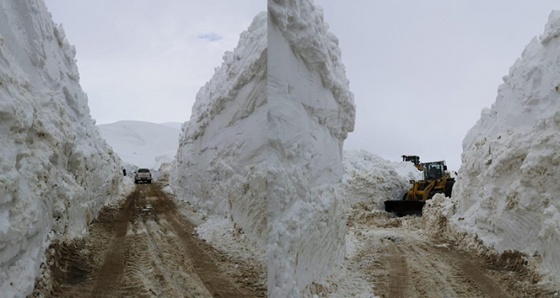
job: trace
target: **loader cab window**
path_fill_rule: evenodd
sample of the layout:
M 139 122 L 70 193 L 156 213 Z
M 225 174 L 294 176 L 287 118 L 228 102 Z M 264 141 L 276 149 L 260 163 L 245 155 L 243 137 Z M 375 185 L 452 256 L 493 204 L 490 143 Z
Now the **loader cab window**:
M 438 179 L 443 177 L 444 170 L 443 165 L 444 164 L 436 163 L 432 163 L 434 164 L 429 164 L 424 167 L 424 175 L 427 181 L 428 180 L 433 180 Z

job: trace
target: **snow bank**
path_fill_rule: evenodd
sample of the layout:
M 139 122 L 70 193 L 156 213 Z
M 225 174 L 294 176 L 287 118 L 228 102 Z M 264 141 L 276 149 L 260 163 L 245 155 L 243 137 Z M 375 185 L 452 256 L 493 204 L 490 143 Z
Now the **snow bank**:
M 241 34 L 239 43 L 233 52 L 226 52 L 223 58 L 223 62 L 209 82 L 198 92 L 190 120 L 184 125 L 174 166 L 170 176 L 170 184 L 179 199 L 189 201 L 192 206 L 203 212 L 226 217 L 252 241 L 264 251 L 267 224 L 266 220 L 267 192 L 266 184 L 267 160 L 266 133 L 267 110 L 266 106 L 267 60 L 266 13 L 260 13 L 253 21 L 248 30 Z
M 490 109 L 483 110 L 481 118 L 465 137 L 463 144 L 462 166 L 454 190 L 453 197 L 456 201 L 456 212 L 452 219 L 453 224 L 464 231 L 476 234 L 487 246 L 495 248 L 499 252 L 506 250 L 517 250 L 525 253 L 539 264 L 541 272 L 550 277 L 553 282 L 560 284 L 560 178 L 560 11 L 554 11 L 550 15 L 544 34 L 530 42 L 513 66 L 499 89 L 497 100 Z
M 398 200 L 402 199 L 403 195 L 410 187 L 410 180 L 423 180 L 422 172 L 417 170 L 413 163 L 409 162 L 390 162 L 376 155 L 363 150 L 349 150 L 344 152 L 344 158 L 343 163 L 344 167 L 343 186 L 351 205 L 362 202 L 368 203 L 372 203 L 382 210 L 384 210 L 383 202 L 387 200 Z
M 48 242 L 63 237 L 76 237 L 86 232 L 87 224 L 92 221 L 104 203 L 117 193 L 121 179 L 119 161 L 112 151 L 100 137 L 89 112 L 86 96 L 79 85 L 79 76 L 74 57 L 76 50 L 67 43 L 62 27 L 55 26 L 43 2 L 31 0 L 0 1 L 0 266 L 0 292 L 3 297 L 22 297 L 31 293 Z
M 314 6 L 310 0 L 294 1 L 268 1 L 269 16 L 268 25 L 269 65 L 268 72 L 268 139 L 269 143 L 268 200 L 268 221 L 270 230 L 268 238 L 268 292 L 271 297 L 299 297 L 314 282 L 323 282 L 331 271 L 342 263 L 345 251 L 345 220 L 347 202 L 340 186 L 343 174 L 342 159 L 342 144 L 348 133 L 354 129 L 355 108 L 342 62 L 337 38 L 329 32 L 321 10 Z

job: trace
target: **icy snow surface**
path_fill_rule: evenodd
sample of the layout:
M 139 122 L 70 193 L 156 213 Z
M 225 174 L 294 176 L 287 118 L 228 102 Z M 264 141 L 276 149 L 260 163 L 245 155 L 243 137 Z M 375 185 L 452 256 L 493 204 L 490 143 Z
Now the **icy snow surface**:
M 75 60 L 75 49 L 67 43 L 62 27 L 55 26 L 43 2 L 32 0 L 0 1 L 0 266 L 0 292 L 2 297 L 23 297 L 31 292 L 42 261 L 44 252 L 50 241 L 63 237 L 74 237 L 82 235 L 103 204 L 117 194 L 122 177 L 118 158 L 101 138 L 90 115 L 86 97 L 79 84 L 79 76 Z
M 157 169 L 164 163 L 168 163 L 172 161 L 177 153 L 178 141 L 181 130 L 171 123 L 159 124 L 141 121 L 120 121 L 115 123 L 98 125 L 99 130 L 102 136 L 124 162 L 130 165 L 128 168 L 130 173 L 134 169 L 140 167 L 153 169 Z
M 314 6 L 311 1 L 274 1 L 269 1 L 268 39 L 269 49 L 268 98 L 269 113 L 268 127 L 269 149 L 268 196 L 269 220 L 268 257 L 268 292 L 271 297 L 299 297 L 314 282 L 322 282 L 343 260 L 344 255 L 346 211 L 348 202 L 342 192 L 341 183 L 343 173 L 342 160 L 342 146 L 348 132 L 353 131 L 355 112 L 353 99 L 341 60 L 337 37 L 328 32 L 328 27 L 323 21 L 322 11 Z
M 233 52 L 226 52 L 223 58 L 223 62 L 209 82 L 198 92 L 190 119 L 184 126 L 183 132 L 180 138 L 177 156 L 170 178 L 170 183 L 178 199 L 188 201 L 201 212 L 228 218 L 235 228 L 240 230 L 264 252 L 267 223 L 266 218 L 266 170 L 267 151 L 266 144 L 266 70 L 267 64 L 266 13 L 260 13 L 253 21 L 248 30 L 241 34 L 239 43 Z
M 505 250 L 516 250 L 526 253 L 539 267 L 540 271 L 556 283 L 560 283 L 560 97 L 560 11 L 554 11 L 550 15 L 544 34 L 530 42 L 513 66 L 499 89 L 496 101 L 490 109 L 484 109 L 480 119 L 468 133 L 463 142 L 462 166 L 454 189 L 453 198 L 456 202 L 456 212 L 452 219 L 455 225 L 462 230 L 477 234 L 484 244 L 501 252 Z

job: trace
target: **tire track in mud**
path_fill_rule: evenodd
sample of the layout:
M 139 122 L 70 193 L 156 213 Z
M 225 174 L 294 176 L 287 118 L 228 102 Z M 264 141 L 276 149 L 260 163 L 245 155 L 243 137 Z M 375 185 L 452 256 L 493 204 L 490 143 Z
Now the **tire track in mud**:
M 383 276 L 380 281 L 375 281 L 378 285 L 379 294 L 389 297 L 509 297 L 501 288 L 500 284 L 486 275 L 482 268 L 482 264 L 477 263 L 471 256 L 464 255 L 455 250 L 431 245 L 427 243 L 391 236 L 390 239 L 398 239 L 398 241 L 382 241 L 385 245 L 386 261 L 384 268 L 388 268 L 388 281 L 383 281 Z M 388 284 L 388 288 L 384 288 L 381 284 Z
M 160 218 L 151 205 L 155 199 L 145 195 L 140 198 L 137 204 L 137 211 L 132 229 L 129 231 L 128 242 L 129 261 L 125 268 L 125 275 L 121 295 L 139 295 L 163 297 L 211 297 L 210 293 L 205 289 L 202 283 L 190 267 L 188 259 L 184 257 L 176 235 L 167 232 L 169 224 Z
M 429 243 L 421 242 L 407 243 L 411 248 L 414 258 L 420 259 L 414 265 L 418 270 L 422 272 L 422 277 L 416 280 L 417 289 L 422 291 L 427 295 L 432 295 L 432 297 L 487 297 L 485 293 L 478 288 L 456 264 L 462 259 L 458 258 L 450 258 L 445 254 Z M 430 279 L 424 284 L 422 279 Z
M 124 255 L 125 242 L 128 226 L 135 208 L 135 202 L 138 200 L 139 194 L 138 188 L 126 199 L 126 202 L 116 225 L 115 237 L 110 245 L 103 265 L 99 270 L 97 282 L 92 292 L 92 297 L 111 297 L 115 291 L 119 288 L 123 275 L 125 258 Z
M 376 213 L 368 212 L 366 208 L 356 206 L 349 220 L 349 230 L 355 243 L 360 247 L 349 263 L 349 270 L 358 270 L 373 287 L 375 294 L 381 297 L 434 297 L 528 297 L 528 293 L 535 293 L 534 297 L 548 297 L 534 287 L 528 287 L 524 281 L 517 281 L 515 273 L 490 263 L 484 257 L 459 250 L 450 243 L 439 243 L 423 235 L 419 218 L 394 218 L 382 212 Z
M 177 213 L 175 204 L 161 190 L 158 184 L 138 185 L 120 206 L 104 207 L 90 228 L 90 233 L 86 237 L 66 242 L 58 242 L 51 245 L 47 259 L 48 268 L 43 277 L 37 281 L 32 297 L 267 297 L 261 270 L 257 265 L 230 258 L 217 252 L 213 247 L 194 236 L 194 225 Z
M 357 270 L 373 287 L 375 294 L 381 297 L 425 297 L 429 298 L 452 297 L 557 297 L 556 291 L 539 285 L 538 280 L 529 268 L 523 267 L 522 255 L 514 252 L 501 256 L 483 255 L 461 250 L 449 241 L 424 232 L 420 218 L 394 218 L 382 212 L 372 212 L 358 205 L 350 217 L 348 226 L 354 243 L 359 247 L 349 263 L 348 270 Z
M 189 256 L 193 266 L 196 272 L 206 287 L 213 297 L 222 297 L 241 298 L 248 296 L 244 293 L 231 282 L 225 278 L 216 264 L 218 262 L 206 253 L 199 240 L 193 238 L 194 226 L 190 223 L 180 219 L 180 217 L 177 213 L 175 204 L 170 200 L 166 196 L 160 189 L 151 188 L 152 196 L 159 198 L 155 203 L 154 206 L 158 213 L 163 214 L 165 218 L 170 224 L 176 234 L 177 234 Z
M 388 261 L 390 265 L 389 266 L 389 297 L 401 298 L 405 298 L 405 293 L 407 286 L 407 280 L 409 279 L 407 265 L 403 255 L 399 249 L 395 249 L 391 254 Z
M 501 289 L 501 285 L 496 281 L 486 275 L 483 269 L 483 264 L 477 261 L 478 258 L 473 258 L 465 255 L 454 249 L 448 249 L 441 247 L 434 247 L 435 251 L 441 253 L 447 260 L 449 262 L 455 266 L 465 274 L 466 278 L 470 279 L 483 293 L 490 297 L 501 298 L 511 297 L 506 292 Z

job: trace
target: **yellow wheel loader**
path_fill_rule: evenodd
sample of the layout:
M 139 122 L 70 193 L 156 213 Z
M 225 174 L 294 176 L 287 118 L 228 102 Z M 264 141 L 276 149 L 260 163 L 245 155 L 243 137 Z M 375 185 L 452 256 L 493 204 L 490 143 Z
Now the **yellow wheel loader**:
M 390 200 L 384 202 L 386 211 L 389 212 L 394 213 L 398 216 L 411 215 L 421 215 L 423 207 L 426 201 L 430 199 L 437 193 L 441 193 L 450 198 L 455 179 L 451 178 L 444 161 L 421 163 L 424 179 L 419 181 L 410 180 L 411 187 L 403 196 L 403 200 Z

